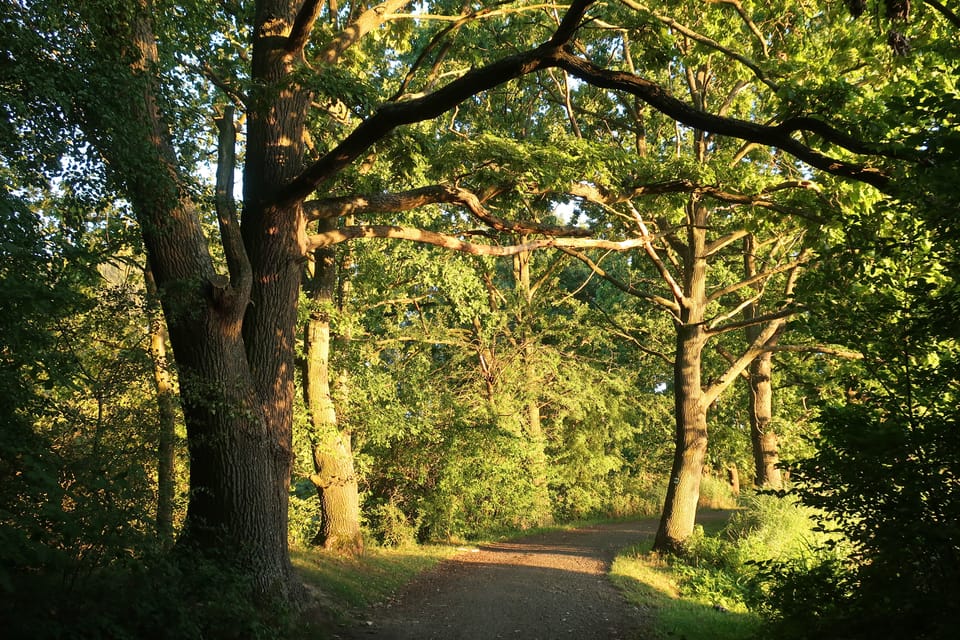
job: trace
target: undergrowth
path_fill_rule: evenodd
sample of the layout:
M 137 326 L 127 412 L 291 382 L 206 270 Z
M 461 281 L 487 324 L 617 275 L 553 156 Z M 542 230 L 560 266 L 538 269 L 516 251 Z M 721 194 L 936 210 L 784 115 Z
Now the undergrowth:
M 629 598 L 653 614 L 655 632 L 662 637 L 684 637 L 688 640 L 707 639 L 744 639 L 756 635 L 764 624 L 760 614 L 767 612 L 766 602 L 771 596 L 768 572 L 787 563 L 795 565 L 814 566 L 822 562 L 823 534 L 815 533 L 811 510 L 802 507 L 793 499 L 767 494 L 747 494 L 742 501 L 743 506 L 720 531 L 707 533 L 699 524 L 688 543 L 684 557 L 668 557 L 650 553 L 650 544 L 629 550 L 617 559 L 612 569 L 612 577 Z

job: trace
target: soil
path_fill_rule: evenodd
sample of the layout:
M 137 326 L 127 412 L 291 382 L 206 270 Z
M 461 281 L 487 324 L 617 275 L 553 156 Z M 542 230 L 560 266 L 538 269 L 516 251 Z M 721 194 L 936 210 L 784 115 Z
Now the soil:
M 642 639 L 651 637 L 644 611 L 628 603 L 606 577 L 613 559 L 620 550 L 655 534 L 657 519 L 644 519 L 554 532 L 469 549 L 425 573 L 390 600 L 371 609 L 360 625 L 345 632 L 339 637 L 352 640 L 384 639 L 405 640 L 491 640 L 495 639 L 542 640 Z

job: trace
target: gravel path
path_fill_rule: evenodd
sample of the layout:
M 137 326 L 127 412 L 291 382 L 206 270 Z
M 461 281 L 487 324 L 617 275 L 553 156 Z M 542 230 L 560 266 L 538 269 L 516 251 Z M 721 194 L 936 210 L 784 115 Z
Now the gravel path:
M 647 637 L 643 613 L 627 602 L 605 576 L 617 551 L 655 534 L 657 519 L 644 519 L 630 522 L 592 526 L 570 531 L 557 531 L 512 541 L 487 545 L 463 553 L 421 576 L 390 601 L 370 610 L 366 623 L 342 636 L 354 640 L 380 639 L 411 640 L 490 640 L 499 639 L 538 640 L 617 640 L 621 639 L 640 640 Z

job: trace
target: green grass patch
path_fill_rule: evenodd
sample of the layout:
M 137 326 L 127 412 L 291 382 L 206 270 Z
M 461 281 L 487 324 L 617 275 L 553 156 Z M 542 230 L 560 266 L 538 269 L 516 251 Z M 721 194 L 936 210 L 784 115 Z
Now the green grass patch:
M 683 638 L 687 640 L 745 640 L 754 636 L 760 628 L 760 618 L 739 606 L 732 610 L 706 598 L 683 593 L 676 570 L 657 555 L 648 553 L 648 544 L 625 552 L 616 559 L 611 570 L 611 579 L 624 593 L 629 600 L 650 616 L 653 631 L 656 638 Z
M 424 545 L 397 548 L 371 547 L 360 558 L 344 558 L 318 550 L 299 550 L 291 552 L 293 563 L 309 588 L 320 601 L 320 606 L 327 611 L 332 620 L 341 624 L 347 624 L 364 609 L 386 598 L 420 574 L 438 563 L 459 553 L 458 547 L 447 545 Z

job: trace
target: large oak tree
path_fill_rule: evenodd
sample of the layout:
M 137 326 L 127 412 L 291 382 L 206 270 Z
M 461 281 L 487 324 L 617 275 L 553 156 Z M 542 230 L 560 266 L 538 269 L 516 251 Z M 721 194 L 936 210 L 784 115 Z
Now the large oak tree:
M 325 5 L 317 0 L 266 0 L 219 3 L 96 0 L 87 2 L 12 4 L 12 22 L 30 34 L 37 69 L 61 80 L 58 106 L 68 126 L 79 126 L 107 166 L 114 185 L 135 214 L 162 302 L 179 375 L 191 462 L 190 503 L 179 545 L 221 552 L 244 568 L 262 590 L 295 591 L 287 549 L 287 499 L 290 471 L 298 294 L 306 253 L 327 241 L 309 236 L 304 201 L 324 192 L 335 179 L 398 128 L 435 118 L 486 91 L 543 70 L 560 70 L 602 90 L 628 95 L 683 126 L 778 148 L 818 170 L 885 189 L 891 180 L 883 170 L 857 161 L 851 154 L 883 154 L 887 151 L 805 112 L 756 121 L 726 117 L 677 98 L 639 70 L 625 71 L 613 67 L 601 48 L 584 46 L 580 39 L 585 23 L 604 24 L 604 16 L 623 21 L 646 8 L 575 1 L 561 14 L 529 11 L 530 27 L 542 44 L 490 57 L 445 83 L 442 76 L 429 76 L 418 92 L 377 99 L 375 108 L 359 109 L 352 87 L 343 86 L 337 102 L 361 114 L 323 149 L 313 148 L 307 125 L 325 105 L 315 100 L 325 79 L 325 93 L 337 93 L 337 67 L 346 51 L 397 15 L 409 3 L 399 0 L 345 12 L 347 27 L 338 32 L 318 25 Z M 218 197 L 213 200 L 220 234 L 213 251 L 203 221 L 208 210 L 194 173 L 203 167 L 196 143 L 215 86 L 220 106 L 229 101 L 243 111 L 244 149 L 234 156 L 229 134 L 221 136 Z M 242 204 L 233 203 L 233 157 L 242 159 Z M 393 228 L 367 228 L 343 233 L 405 237 L 418 232 Z M 420 232 L 418 236 L 470 250 L 471 245 Z M 769 85 L 768 76 L 746 62 L 759 81 Z M 221 125 L 226 132 L 235 124 L 228 117 Z M 458 18 L 468 21 L 475 12 L 466 10 Z M 377 62 L 368 62 L 371 75 L 378 72 Z

